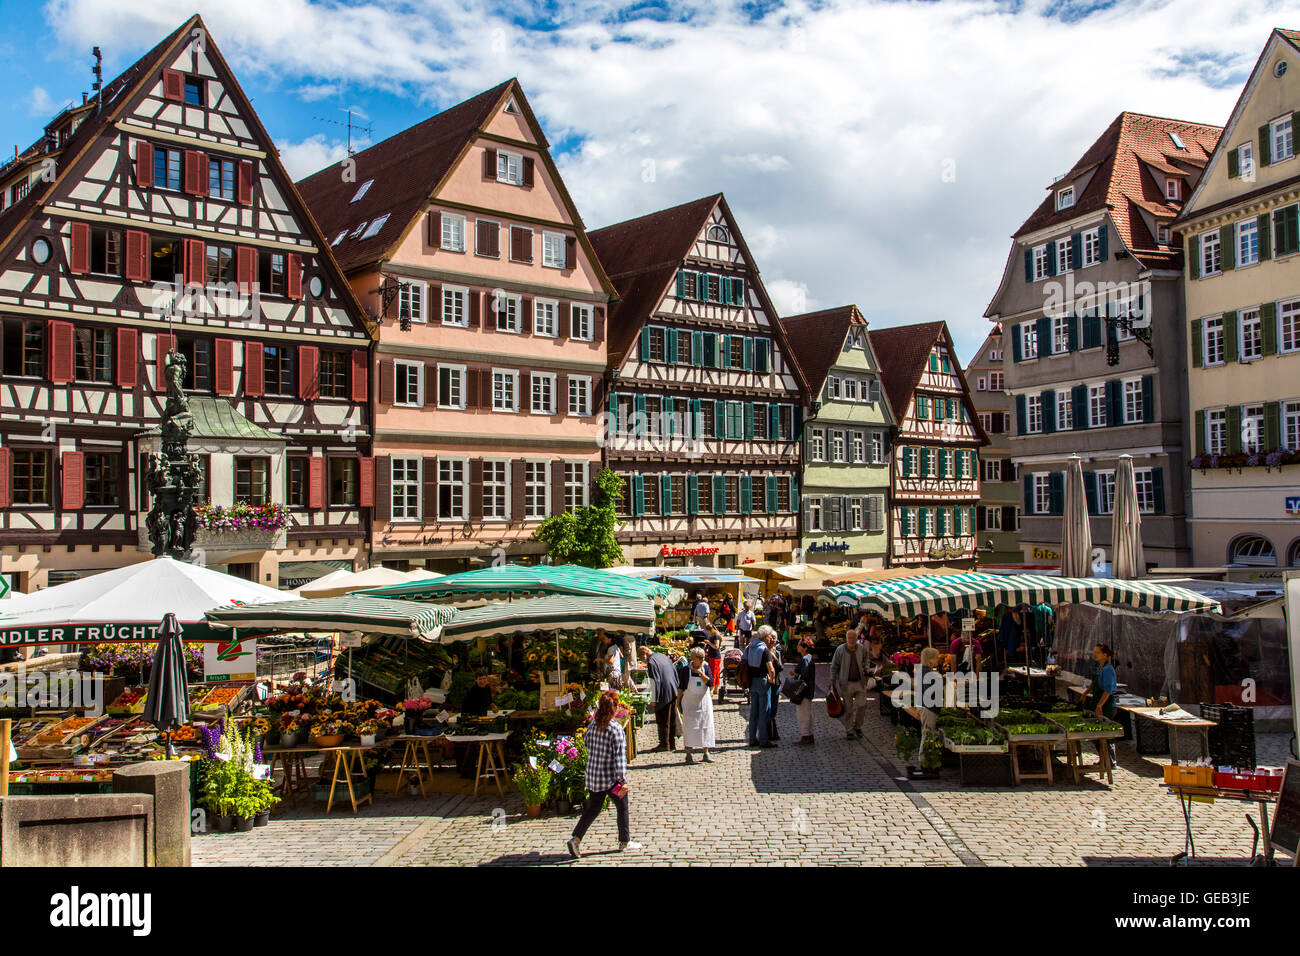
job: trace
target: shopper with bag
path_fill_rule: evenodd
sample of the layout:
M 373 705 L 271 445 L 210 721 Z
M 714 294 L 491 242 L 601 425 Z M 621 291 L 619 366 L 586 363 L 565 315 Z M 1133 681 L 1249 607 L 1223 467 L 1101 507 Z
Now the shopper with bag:
M 591 824 L 604 808 L 606 797 L 615 804 L 620 851 L 642 849 L 641 844 L 631 841 L 629 817 L 625 734 L 621 726 L 612 719 L 619 702 L 618 693 L 608 689 L 599 697 L 594 715 L 583 738 L 588 754 L 584 781 L 588 794 L 584 810 L 566 846 L 570 855 L 575 859 L 581 856 L 580 844 Z
M 830 666 L 830 688 L 843 699 L 843 714 L 841 718 L 848 738 L 861 738 L 866 712 L 866 683 L 868 667 L 866 646 L 859 642 L 859 631 L 851 627 L 846 633 L 846 641 L 835 650 Z
M 785 668 L 782 649 L 777 633 L 773 629 L 766 642 L 773 659 L 773 664 L 777 680 L 772 683 L 769 688 L 769 738 L 774 741 L 780 740 L 777 725 L 777 715 L 781 694 L 781 682 L 784 677 Z
M 765 624 L 757 630 L 754 639 L 745 651 L 745 661 L 749 672 L 750 709 L 747 729 L 748 745 L 752 747 L 776 747 L 770 738 L 770 688 L 777 682 L 774 659 L 769 649 L 768 639 L 775 637 L 775 632 Z
M 712 763 L 709 751 L 715 744 L 715 733 L 711 693 L 712 677 L 703 648 L 696 647 L 691 649 L 689 669 L 684 685 L 679 692 L 682 715 L 683 738 L 687 764 L 694 763 L 693 750 L 703 750 L 702 761 Z
M 796 705 L 796 714 L 801 736 L 798 744 L 803 746 L 814 745 L 812 710 L 816 687 L 815 680 L 815 662 L 813 656 L 814 643 L 809 637 L 799 640 L 798 649 L 800 656 L 795 665 L 795 672 L 786 681 L 783 687 L 792 703 Z
M 661 752 L 675 750 L 675 739 L 680 733 L 677 704 L 678 680 L 676 668 L 668 656 L 661 653 L 653 653 L 649 647 L 641 647 L 638 652 L 647 665 L 648 675 L 652 683 L 653 703 L 660 744 L 649 752 Z

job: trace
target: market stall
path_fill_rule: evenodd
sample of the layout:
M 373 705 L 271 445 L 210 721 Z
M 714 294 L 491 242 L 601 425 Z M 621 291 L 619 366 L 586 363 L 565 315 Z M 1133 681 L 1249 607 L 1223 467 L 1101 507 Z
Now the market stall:
M 392 599 L 462 603 L 474 601 L 506 601 L 523 598 L 563 594 L 653 600 L 658 607 L 666 607 L 680 599 L 670 586 L 659 582 L 627 578 L 575 565 L 546 565 L 528 566 L 505 564 L 445 576 L 437 579 L 394 584 L 365 591 L 366 596 Z

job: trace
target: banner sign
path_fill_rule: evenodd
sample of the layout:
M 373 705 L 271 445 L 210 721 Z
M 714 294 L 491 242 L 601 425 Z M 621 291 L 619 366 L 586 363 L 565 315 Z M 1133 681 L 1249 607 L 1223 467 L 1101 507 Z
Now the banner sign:
M 720 547 L 701 546 L 695 547 L 678 547 L 667 545 L 662 545 L 660 553 L 662 557 L 676 557 L 702 555 L 713 555 L 719 553 Z
M 204 644 L 203 651 L 203 670 L 205 682 L 218 682 L 256 679 L 257 641 L 254 637 L 241 640 L 211 641 Z
M 851 549 L 848 542 L 813 542 L 808 546 L 807 551 L 812 552 L 847 552 Z
M 0 646 L 39 646 L 63 644 L 152 642 L 157 640 L 157 633 L 161 623 L 90 623 L 7 628 L 0 620 Z M 205 623 L 183 624 L 182 636 L 185 641 L 210 641 L 218 639 Z

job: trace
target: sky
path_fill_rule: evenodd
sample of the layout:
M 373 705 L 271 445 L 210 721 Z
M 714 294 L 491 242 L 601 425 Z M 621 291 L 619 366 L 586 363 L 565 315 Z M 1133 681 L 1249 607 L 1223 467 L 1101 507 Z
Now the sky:
M 1273 26 L 1300 28 L 1300 8 L 1271 0 L 975 0 L 823 2 L 652 0 L 624 3 L 362 0 L 199 0 L 194 4 L 279 147 L 290 173 L 300 178 L 345 155 L 347 108 L 358 110 L 354 147 L 380 140 L 515 75 L 549 138 L 557 164 L 588 229 L 724 191 L 778 311 L 786 315 L 854 302 L 874 327 L 946 319 L 967 362 L 989 330 L 983 314 L 999 283 L 1013 232 L 1116 115 L 1125 110 L 1223 125 Z M 102 48 L 108 81 L 181 23 L 190 10 L 166 0 L 0 0 L 0 84 L 10 92 L 0 110 L 0 151 L 31 144 L 51 116 L 90 88 L 91 46 Z

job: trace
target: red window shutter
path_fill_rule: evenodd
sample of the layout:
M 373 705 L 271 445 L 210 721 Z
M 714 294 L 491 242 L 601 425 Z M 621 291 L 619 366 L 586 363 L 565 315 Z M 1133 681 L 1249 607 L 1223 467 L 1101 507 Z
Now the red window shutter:
M 185 285 L 205 285 L 206 278 L 205 273 L 206 266 L 205 259 L 205 245 L 201 240 L 191 239 L 185 239 L 184 244 L 183 265 L 184 279 Z
M 184 102 L 184 81 L 182 72 L 170 69 L 163 69 L 162 74 L 164 99 Z
M 239 246 L 236 250 L 236 268 L 238 289 L 242 292 L 251 293 L 253 285 L 257 280 L 257 250 L 251 247 Z
M 61 504 L 63 510 L 79 510 L 84 507 L 84 453 L 75 451 L 61 453 Z
M 484 167 L 483 171 L 484 179 L 488 179 L 493 180 L 497 179 L 497 150 L 489 148 L 484 151 Z
M 363 455 L 359 460 L 359 506 L 373 508 L 375 503 L 375 458 Z
M 293 299 L 302 299 L 302 256 L 291 252 L 287 257 L 287 282 L 286 297 Z
M 534 184 L 535 174 L 535 160 L 531 157 L 524 157 L 523 164 L 523 186 L 526 188 L 532 188 Z
M 318 378 L 319 356 L 319 348 L 315 346 L 305 346 L 299 346 L 298 353 L 299 379 L 299 397 L 304 400 L 313 400 L 319 397 L 319 382 Z
M 166 355 L 175 347 L 175 337 L 167 334 L 157 334 L 156 341 L 155 390 L 160 393 L 166 393 L 165 362 Z
M 137 230 L 125 230 L 125 252 L 124 275 L 127 280 L 136 281 L 145 281 L 149 280 L 148 255 L 149 242 L 147 233 Z
M 116 330 L 116 377 L 118 386 L 124 388 L 134 388 L 138 382 L 139 340 L 139 333 L 136 329 L 120 328 Z
M 206 153 L 201 151 L 187 150 L 184 157 L 184 185 L 186 193 L 197 196 L 206 196 L 208 192 L 208 163 Z
M 324 483 L 325 461 L 322 456 L 313 456 L 309 459 L 308 476 L 308 507 L 312 509 L 319 509 L 324 507 Z
M 69 264 L 69 271 L 75 274 L 89 273 L 90 259 L 90 228 L 87 223 L 73 222 L 71 226 L 71 240 Z
M 240 205 L 251 205 L 253 200 L 253 181 L 254 171 L 253 164 L 248 161 L 240 161 L 238 168 L 237 200 Z
M 565 236 L 565 270 L 573 270 L 576 266 L 576 237 L 572 236 Z
M 260 397 L 264 390 L 264 358 L 262 342 L 248 341 L 244 343 L 244 360 L 243 393 L 246 397 Z
M 604 337 L 605 315 L 606 311 L 604 307 L 596 307 L 593 311 L 593 341 L 598 342 L 602 342 Z
M 58 383 L 70 383 L 74 376 L 74 347 L 73 324 L 63 321 L 50 321 L 46 324 L 49 335 L 49 348 L 48 375 L 51 382 Z
M 9 508 L 11 504 L 11 476 L 12 456 L 10 448 L 0 448 L 0 508 Z
M 138 188 L 149 188 L 153 186 L 153 171 L 154 167 L 153 148 L 152 144 L 141 141 L 136 143 L 135 160 L 135 183 Z
M 391 405 L 395 402 L 395 364 L 393 360 L 384 360 L 379 363 L 379 403 Z
M 234 395 L 234 374 L 233 369 L 234 347 L 234 340 L 219 337 L 215 342 L 215 390 L 218 395 Z
M 354 349 L 351 353 L 351 401 L 361 403 L 367 402 L 369 398 L 368 387 L 368 353 L 362 349 Z

